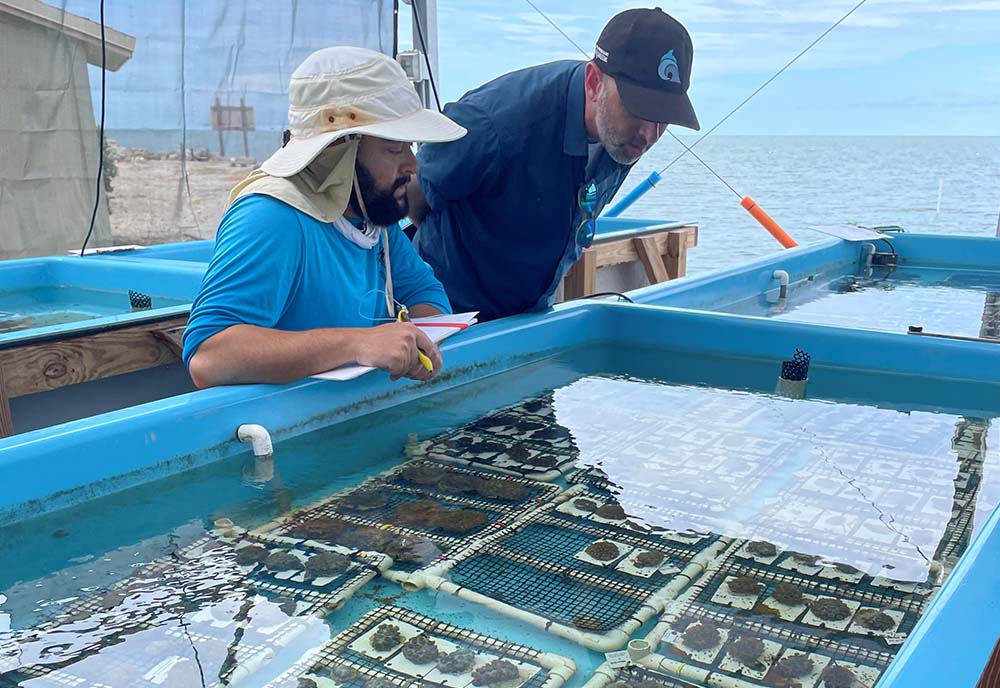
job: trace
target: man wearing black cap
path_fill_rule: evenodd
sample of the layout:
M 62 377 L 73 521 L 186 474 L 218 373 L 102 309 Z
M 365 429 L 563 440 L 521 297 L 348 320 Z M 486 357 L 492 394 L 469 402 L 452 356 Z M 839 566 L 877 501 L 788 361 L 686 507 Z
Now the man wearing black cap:
M 628 10 L 613 17 L 600 35 L 592 61 L 560 61 L 528 68 L 499 77 L 445 107 L 444 113 L 469 131 L 465 138 L 450 143 L 424 144 L 418 154 L 418 184 L 409 185 L 410 217 L 420 227 L 414 240 L 423 259 L 432 266 L 458 311 L 479 310 L 483 320 L 548 308 L 563 276 L 594 238 L 595 218 L 615 194 L 633 165 L 659 138 L 668 123 L 696 129 L 700 127 L 687 94 L 694 52 L 689 34 L 680 23 L 657 8 Z

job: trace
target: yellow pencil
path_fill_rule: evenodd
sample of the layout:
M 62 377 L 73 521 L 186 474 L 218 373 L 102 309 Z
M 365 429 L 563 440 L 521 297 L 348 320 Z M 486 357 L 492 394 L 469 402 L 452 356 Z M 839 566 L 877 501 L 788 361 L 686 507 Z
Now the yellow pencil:
M 421 363 L 427 372 L 433 372 L 433 365 L 430 358 L 425 354 L 421 351 L 418 351 L 418 358 Z
M 427 372 L 433 372 L 433 365 L 431 359 L 424 353 L 418 350 L 418 359 Z M 405 307 L 399 309 L 397 317 L 399 322 L 411 322 L 408 311 Z

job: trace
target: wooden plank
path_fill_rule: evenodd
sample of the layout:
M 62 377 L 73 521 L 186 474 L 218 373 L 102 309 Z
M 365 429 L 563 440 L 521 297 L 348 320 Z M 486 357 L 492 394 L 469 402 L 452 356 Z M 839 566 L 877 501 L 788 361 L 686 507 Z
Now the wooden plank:
M 0 367 L 6 371 L 7 397 L 15 397 L 177 362 L 180 358 L 167 343 L 153 333 L 153 329 L 165 329 L 182 326 L 186 319 L 176 319 L 170 321 L 113 330 L 71 339 L 35 343 L 0 351 Z
M 646 228 L 629 231 L 627 236 L 624 240 L 645 236 L 660 236 L 670 232 L 677 232 L 685 235 L 689 243 L 689 248 L 697 247 L 698 233 L 698 225 L 683 225 L 670 228 Z M 593 248 L 623 240 L 622 238 L 614 238 L 614 234 L 597 235 L 592 244 Z
M 641 260 L 633 244 L 636 237 L 623 239 L 590 248 L 597 251 L 597 267 L 603 267 Z M 668 237 L 675 234 L 683 237 L 682 241 L 689 248 L 697 246 L 697 228 L 692 226 L 666 231 L 641 237 L 656 240 L 656 254 L 663 255 L 668 252 Z
M 663 257 L 663 261 L 669 275 L 668 279 L 676 279 L 686 275 L 687 243 L 683 238 L 675 234 L 669 234 L 667 240 L 667 250 Z
M 153 330 L 152 334 L 162 340 L 178 358 L 181 358 L 183 349 L 182 339 L 185 326 Z
M 634 247 L 639 259 L 643 266 L 650 284 L 656 284 L 667 281 L 670 277 L 657 244 L 656 237 L 652 236 L 637 237 L 633 241 Z
M 0 365 L 0 438 L 12 436 L 14 434 L 13 427 L 12 417 L 9 404 L 3 369 L 3 365 Z
M 993 649 L 982 675 L 981 676 L 976 688 L 1000 688 L 1000 640 L 998 640 Z
M 584 249 L 581 257 L 566 274 L 563 283 L 563 299 L 567 301 L 595 293 L 596 287 L 597 250 L 593 248 Z

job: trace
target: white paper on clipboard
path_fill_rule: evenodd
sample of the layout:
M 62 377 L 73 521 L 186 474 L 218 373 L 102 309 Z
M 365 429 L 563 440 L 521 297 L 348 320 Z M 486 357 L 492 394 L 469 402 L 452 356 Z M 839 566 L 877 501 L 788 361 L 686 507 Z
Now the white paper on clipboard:
M 413 318 L 412 322 L 416 325 L 436 344 L 453 335 L 465 329 L 476 322 L 478 311 L 458 314 L 447 314 L 421 318 Z M 333 370 L 311 376 L 315 379 L 335 381 L 345 381 L 357 378 L 375 369 L 374 367 L 351 364 Z
M 861 226 L 844 224 L 845 225 L 814 225 L 808 226 L 808 229 L 836 237 L 849 242 L 864 241 L 870 241 L 878 239 L 890 239 L 891 237 L 873 229 Z

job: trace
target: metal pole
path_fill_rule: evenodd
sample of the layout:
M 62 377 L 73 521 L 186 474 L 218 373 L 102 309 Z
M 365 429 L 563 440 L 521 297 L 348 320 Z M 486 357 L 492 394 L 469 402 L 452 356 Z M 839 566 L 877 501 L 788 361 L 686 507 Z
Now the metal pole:
M 222 109 L 220 99 L 216 96 L 212 114 L 213 126 L 217 128 L 219 137 L 220 155 L 221 157 L 225 157 Z
M 247 117 L 247 109 L 245 103 L 244 97 L 240 97 L 241 127 L 244 146 L 244 157 L 249 159 L 248 137 L 247 132 L 248 128 Z
M 412 0 L 411 10 L 414 15 L 419 15 L 419 19 L 426 45 L 420 45 L 420 40 L 416 22 L 417 18 L 411 19 L 412 25 L 413 44 L 425 54 L 432 73 L 440 89 L 438 46 L 437 0 Z

